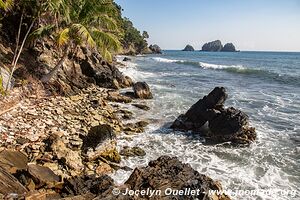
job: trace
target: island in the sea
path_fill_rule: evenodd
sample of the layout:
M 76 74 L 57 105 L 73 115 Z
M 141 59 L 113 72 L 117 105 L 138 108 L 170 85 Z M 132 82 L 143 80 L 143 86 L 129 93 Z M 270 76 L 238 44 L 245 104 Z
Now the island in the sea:
M 202 50 L 201 51 L 219 52 L 221 51 L 224 52 L 237 52 L 236 48 L 235 47 L 232 43 L 227 43 L 223 46 L 220 40 L 217 40 L 213 41 L 206 43 L 202 46 Z
M 185 45 L 187 46 L 181 51 L 194 51 L 194 47 L 193 46 L 188 44 L 189 45 Z

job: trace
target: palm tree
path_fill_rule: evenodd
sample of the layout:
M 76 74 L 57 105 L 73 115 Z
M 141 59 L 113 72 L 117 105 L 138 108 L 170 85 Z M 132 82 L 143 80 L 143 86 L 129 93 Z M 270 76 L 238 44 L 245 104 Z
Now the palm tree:
M 116 23 L 113 18 L 116 13 L 115 7 L 111 0 L 54 0 L 61 3 L 51 7 L 51 12 L 57 17 L 56 26 L 58 30 L 57 43 L 58 46 L 63 49 L 63 54 L 55 67 L 47 74 L 42 77 L 41 82 L 48 82 L 57 72 L 60 69 L 68 55 L 73 53 L 78 45 L 84 44 L 91 48 L 98 50 L 105 59 L 109 61 L 112 61 L 111 52 L 118 52 L 120 48 L 120 44 L 114 33 L 118 32 Z M 32 34 L 42 33 L 45 27 L 41 27 Z
M 2 9 L 6 11 L 10 10 L 12 8 L 13 4 L 13 0 L 4 0 L 6 1 L 0 0 L 0 9 Z

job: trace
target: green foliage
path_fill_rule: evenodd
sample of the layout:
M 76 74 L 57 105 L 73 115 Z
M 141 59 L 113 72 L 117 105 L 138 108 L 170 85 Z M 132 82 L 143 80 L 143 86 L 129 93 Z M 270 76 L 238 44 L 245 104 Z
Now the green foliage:
M 147 41 L 144 39 L 149 37 L 147 32 L 144 31 L 142 36 L 140 32 L 134 27 L 132 23 L 128 18 L 124 18 L 123 21 L 123 27 L 124 33 L 123 44 L 125 48 L 128 48 L 133 47 L 137 52 L 138 53 L 142 53 L 144 49 L 148 46 Z
M 0 0 L 0 9 L 4 9 L 2 10 L 7 11 L 11 9 L 13 5 L 13 0 Z
M 4 96 L 6 94 L 3 84 L 3 78 L 0 74 L 0 94 Z

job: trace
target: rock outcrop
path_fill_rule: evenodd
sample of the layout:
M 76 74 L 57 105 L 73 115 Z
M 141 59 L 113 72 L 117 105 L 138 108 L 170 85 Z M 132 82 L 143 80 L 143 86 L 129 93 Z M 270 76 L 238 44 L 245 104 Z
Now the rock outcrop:
M 231 43 L 227 43 L 223 46 L 220 40 L 216 40 L 211 42 L 205 43 L 202 47 L 202 51 L 206 51 L 217 52 L 221 51 L 224 52 L 236 52 L 236 50 L 235 46 Z
M 226 43 L 222 49 L 221 50 L 221 51 L 226 52 L 236 52 L 236 50 L 235 46 L 231 43 Z
M 134 95 L 136 98 L 145 99 L 152 99 L 153 97 L 152 93 L 149 86 L 146 82 L 138 82 L 133 85 Z
M 230 141 L 234 143 L 244 144 L 248 144 L 252 142 L 256 139 L 256 134 L 254 128 L 249 126 L 248 117 L 245 113 L 239 110 L 232 107 L 228 108 L 224 108 L 224 103 L 227 97 L 225 88 L 221 87 L 217 87 L 206 96 L 205 96 L 196 103 L 184 114 L 179 116 L 170 127 L 174 129 L 182 131 L 192 131 L 201 133 L 209 138 L 207 139 L 216 142 L 223 142 Z M 202 128 L 208 121 L 209 132 L 205 134 Z
M 148 166 L 135 169 L 129 178 L 125 183 L 125 187 L 132 190 L 160 190 L 161 192 L 158 196 L 153 195 L 151 199 L 200 199 L 207 200 L 211 199 L 220 200 L 230 200 L 229 196 L 213 194 L 212 195 L 208 194 L 208 190 L 216 190 L 221 191 L 222 189 L 221 184 L 217 182 L 206 176 L 194 170 L 189 164 L 185 164 L 179 161 L 176 157 L 163 156 L 155 160 L 149 162 Z M 170 194 L 172 192 L 170 188 L 174 191 L 179 190 L 186 191 L 185 195 L 179 195 L 178 193 Z M 144 195 L 140 195 L 137 199 L 149 199 L 149 193 Z M 193 193 L 189 190 L 195 190 L 195 193 Z
M 157 45 L 155 43 L 154 45 L 150 45 L 149 48 L 152 52 L 152 53 L 157 54 L 161 54 L 162 52 L 161 48 Z
M 194 51 L 194 50 L 193 46 L 189 45 L 185 45 L 187 46 L 181 51 Z
M 220 40 L 216 40 L 211 42 L 205 43 L 202 47 L 202 51 L 214 51 L 212 52 L 221 51 L 223 47 L 223 46 Z

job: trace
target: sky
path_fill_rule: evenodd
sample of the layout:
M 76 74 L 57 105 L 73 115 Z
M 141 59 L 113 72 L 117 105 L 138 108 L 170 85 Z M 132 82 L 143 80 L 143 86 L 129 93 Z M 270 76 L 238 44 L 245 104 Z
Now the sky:
M 128 17 L 140 31 L 147 31 L 151 37 L 147 40 L 149 44 L 157 44 L 163 49 L 183 49 L 185 45 L 189 44 L 193 45 L 195 49 L 200 49 L 204 43 L 218 39 L 224 44 L 231 41 L 239 50 L 262 51 L 295 51 L 300 52 L 300 0 L 115 0 L 124 9 L 123 16 Z

